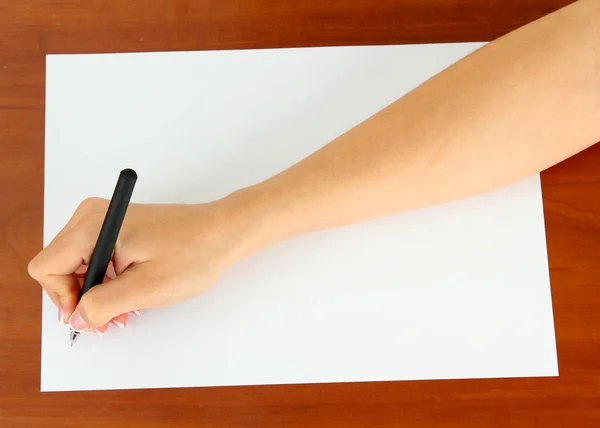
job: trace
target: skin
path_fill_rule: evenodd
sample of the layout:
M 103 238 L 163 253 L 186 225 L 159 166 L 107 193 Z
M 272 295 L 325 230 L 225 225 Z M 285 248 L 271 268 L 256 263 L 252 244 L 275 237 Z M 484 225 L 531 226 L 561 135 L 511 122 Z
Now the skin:
M 582 0 L 498 39 L 463 59 L 289 169 L 261 183 L 235 192 L 219 201 L 200 205 L 130 205 L 113 258 L 116 278 L 94 288 L 78 301 L 81 277 L 92 252 L 108 203 L 105 199 L 85 199 L 61 233 L 29 263 L 29 271 L 59 307 L 61 319 L 77 329 L 105 332 L 111 319 L 125 325 L 129 311 L 168 305 L 193 297 L 210 287 L 223 271 L 236 262 L 265 247 L 303 233 L 352 223 L 483 193 L 537 173 L 600 141 L 600 29 L 600 0 Z

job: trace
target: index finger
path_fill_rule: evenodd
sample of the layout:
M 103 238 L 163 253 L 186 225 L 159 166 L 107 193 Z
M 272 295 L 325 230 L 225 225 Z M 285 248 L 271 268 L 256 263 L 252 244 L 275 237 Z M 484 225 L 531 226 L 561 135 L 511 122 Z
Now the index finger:
M 63 319 L 67 319 L 74 310 L 79 300 L 80 286 L 75 272 L 90 258 L 95 242 L 83 228 L 74 228 L 56 237 L 52 242 L 30 261 L 28 268 L 29 275 L 38 282 L 48 293 L 63 312 Z

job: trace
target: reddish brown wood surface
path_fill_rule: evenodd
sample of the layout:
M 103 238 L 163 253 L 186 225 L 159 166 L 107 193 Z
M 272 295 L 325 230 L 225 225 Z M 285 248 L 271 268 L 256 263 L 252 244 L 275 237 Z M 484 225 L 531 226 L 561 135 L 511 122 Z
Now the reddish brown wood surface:
M 0 0 L 0 427 L 219 427 L 482 427 L 600 427 L 600 144 L 542 174 L 560 373 L 559 378 L 441 381 L 124 391 L 77 393 L 39 393 L 41 289 L 26 275 L 26 263 L 40 249 L 42 232 L 44 119 L 44 55 L 50 53 L 217 49 L 367 44 L 382 44 L 490 40 L 566 4 L 567 0 L 173 0 Z

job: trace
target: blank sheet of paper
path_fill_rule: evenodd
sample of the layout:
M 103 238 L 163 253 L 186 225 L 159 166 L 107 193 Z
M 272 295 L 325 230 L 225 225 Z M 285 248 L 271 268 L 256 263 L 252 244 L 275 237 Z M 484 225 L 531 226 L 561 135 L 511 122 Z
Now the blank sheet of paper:
M 267 249 L 233 266 L 211 289 L 196 298 L 173 307 L 145 310 L 123 330 L 112 327 L 103 338 L 88 333 L 69 349 L 68 326 L 58 325 L 55 305 L 44 295 L 41 384 L 44 391 L 463 378 L 546 376 L 558 375 L 540 182 L 537 175 L 516 184 L 478 197 L 303 236 Z M 266 178 L 294 164 L 481 45 L 459 44 L 98 55 L 48 55 L 47 76 L 44 243 L 48 245 L 84 197 L 95 196 L 110 198 L 119 170 L 129 166 L 140 174 L 133 198 L 134 202 L 193 203 L 209 201 Z

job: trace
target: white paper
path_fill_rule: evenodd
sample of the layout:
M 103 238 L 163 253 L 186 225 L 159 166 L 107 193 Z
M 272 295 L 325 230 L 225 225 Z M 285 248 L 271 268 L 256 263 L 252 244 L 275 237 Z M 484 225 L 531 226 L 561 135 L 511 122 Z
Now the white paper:
M 306 235 L 265 250 L 232 267 L 210 290 L 189 302 L 157 310 L 146 310 L 123 330 L 113 328 L 102 338 L 86 334 L 73 349 L 69 348 L 68 327 L 57 324 L 55 306 L 44 296 L 41 383 L 43 391 L 430 379 L 542 376 L 558 375 L 540 183 L 537 175 L 511 186 L 477 197 L 346 227 Z M 98 55 L 55 55 L 47 57 L 47 95 L 44 236 L 45 245 L 61 229 L 81 200 L 89 196 L 110 197 L 120 169 L 132 166 L 140 175 L 132 200 L 139 202 L 199 202 L 213 200 L 243 186 L 265 179 L 308 155 L 482 44 L 459 44 Z

